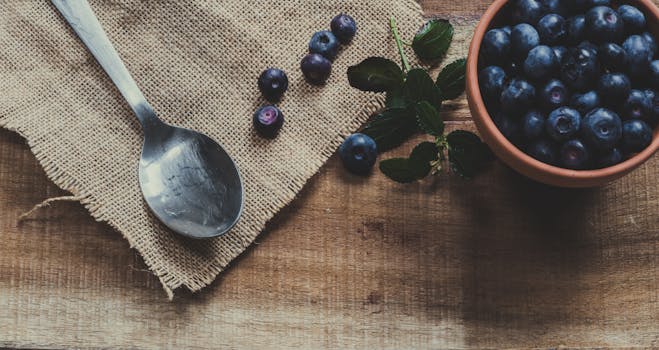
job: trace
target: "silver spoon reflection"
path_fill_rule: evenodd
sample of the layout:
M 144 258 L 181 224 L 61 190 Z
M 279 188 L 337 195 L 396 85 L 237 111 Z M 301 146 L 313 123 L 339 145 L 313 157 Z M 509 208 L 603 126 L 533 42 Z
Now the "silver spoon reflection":
M 226 233 L 237 223 L 243 208 L 243 187 L 241 178 L 235 163 L 222 147 L 209 137 L 194 131 L 169 125 L 161 121 L 146 100 L 110 42 L 86 0 L 52 0 L 52 2 L 77 34 L 117 87 L 135 113 L 143 129 L 144 141 L 139 168 L 139 181 L 146 202 L 158 219 L 175 232 L 193 238 L 212 238 Z

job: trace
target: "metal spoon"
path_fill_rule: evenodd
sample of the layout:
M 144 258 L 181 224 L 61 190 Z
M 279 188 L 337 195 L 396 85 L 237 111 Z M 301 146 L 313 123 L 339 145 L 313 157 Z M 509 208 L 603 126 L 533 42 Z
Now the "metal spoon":
M 146 202 L 153 212 L 167 227 L 180 234 L 194 238 L 207 238 L 219 236 L 227 232 L 237 223 L 243 208 L 243 186 L 239 172 L 234 162 L 220 145 L 207 136 L 188 129 L 171 126 L 160 120 L 141 92 L 109 40 L 86 0 L 51 0 L 114 83 L 135 113 L 143 129 L 144 141 L 139 168 L 139 181 Z

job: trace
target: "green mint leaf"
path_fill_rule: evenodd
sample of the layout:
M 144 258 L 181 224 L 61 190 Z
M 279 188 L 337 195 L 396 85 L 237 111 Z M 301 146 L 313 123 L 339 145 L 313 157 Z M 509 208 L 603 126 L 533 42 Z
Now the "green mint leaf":
M 442 96 L 441 91 L 437 88 L 431 77 L 429 76 L 428 72 L 422 69 L 413 69 L 408 72 L 406 81 L 403 86 L 403 95 L 406 101 L 414 103 L 422 101 L 428 101 L 434 106 L 441 106 Z
M 365 126 L 362 132 L 375 140 L 379 152 L 383 152 L 399 146 L 411 136 L 418 131 L 414 110 L 407 108 L 389 108 L 380 113 L 370 122 Z
M 427 176 L 430 172 L 432 168 L 430 163 L 439 159 L 439 151 L 435 143 L 431 142 L 422 142 L 414 148 L 409 158 L 410 162 L 414 163 L 413 168 L 416 172 L 417 179 L 421 179 Z
M 387 108 L 404 108 L 408 105 L 407 104 L 403 95 L 402 88 L 398 88 L 398 89 L 391 90 L 387 92 L 386 96 L 386 100 L 385 104 Z
M 395 89 L 403 85 L 404 78 L 403 73 L 398 65 L 392 61 L 381 57 L 371 57 L 366 59 L 357 65 L 348 68 L 348 78 L 351 86 L 363 91 L 379 92 L 383 92 Z
M 414 51 L 418 57 L 424 60 L 437 60 L 443 57 L 447 52 L 452 40 L 454 31 L 453 26 L 446 20 L 436 20 L 429 20 L 417 33 L 414 38 L 412 45 Z
M 438 110 L 434 107 L 427 101 L 422 101 L 417 103 L 415 107 L 416 115 L 419 127 L 422 131 L 428 134 L 435 136 L 439 136 L 443 134 L 444 130 L 444 122 Z
M 450 100 L 457 98 L 464 92 L 465 88 L 466 64 L 466 59 L 459 59 L 446 66 L 440 73 L 437 78 L 436 85 L 443 93 L 443 98 Z
M 402 183 L 410 183 L 418 180 L 419 169 L 416 169 L 415 163 L 406 158 L 395 158 L 386 160 L 380 162 L 379 167 L 382 173 L 391 179 L 397 182 Z
M 491 151 L 481 140 L 478 136 L 470 132 L 461 130 L 457 130 L 447 135 L 447 141 L 449 148 L 448 154 L 450 163 L 452 170 L 461 176 L 468 179 L 472 178 L 480 172 L 493 158 Z

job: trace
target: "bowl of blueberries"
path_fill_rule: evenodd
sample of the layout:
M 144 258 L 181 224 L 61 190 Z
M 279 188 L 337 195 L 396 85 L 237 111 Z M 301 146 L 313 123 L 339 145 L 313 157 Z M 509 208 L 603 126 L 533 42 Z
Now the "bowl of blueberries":
M 518 172 L 539 182 L 560 187 L 594 187 L 603 185 L 624 176 L 648 160 L 659 148 L 659 65 L 657 44 L 659 36 L 659 10 L 652 0 L 495 0 L 477 26 L 470 48 L 467 66 L 467 95 L 473 118 L 483 139 L 500 159 Z

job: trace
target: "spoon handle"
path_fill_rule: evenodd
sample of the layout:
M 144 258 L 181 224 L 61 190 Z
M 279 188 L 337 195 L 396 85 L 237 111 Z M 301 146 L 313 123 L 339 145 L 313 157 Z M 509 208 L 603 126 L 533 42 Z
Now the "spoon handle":
M 157 116 L 145 98 L 119 56 L 92 10 L 87 0 L 51 0 L 52 2 L 79 37 L 117 87 L 128 103 L 138 118 L 143 128 L 148 125 L 159 121 Z

